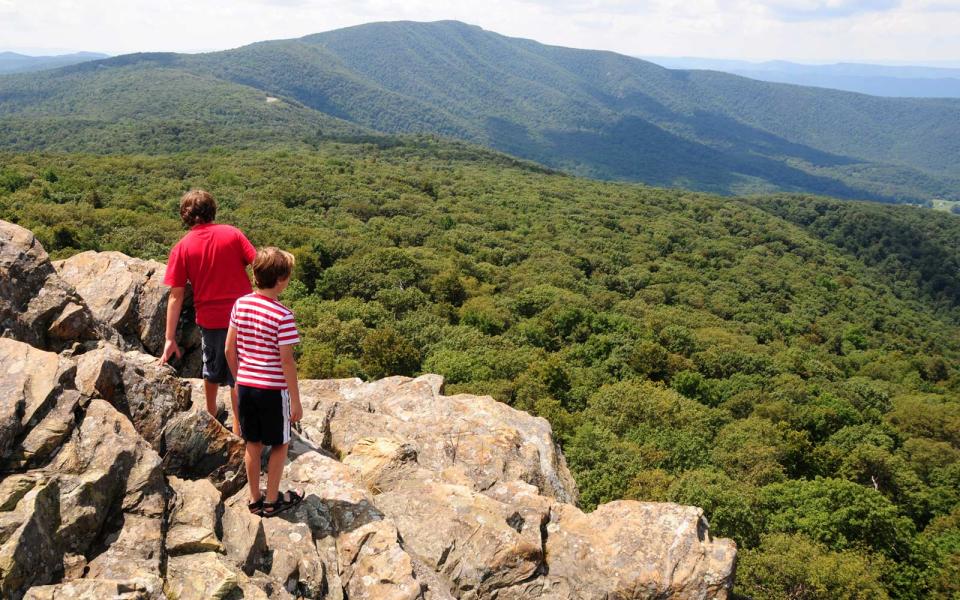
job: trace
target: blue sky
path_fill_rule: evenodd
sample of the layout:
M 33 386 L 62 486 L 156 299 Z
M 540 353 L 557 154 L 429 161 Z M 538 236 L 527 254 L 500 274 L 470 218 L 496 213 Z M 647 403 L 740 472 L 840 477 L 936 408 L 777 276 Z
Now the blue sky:
M 781 59 L 811 62 L 850 61 L 931 64 L 946 62 L 960 65 L 960 0 L 485 0 L 407 1 L 375 0 L 162 0 L 0 0 L 0 50 L 40 53 L 86 50 L 115 54 L 139 51 L 202 51 L 228 48 L 266 39 L 288 38 L 371 21 L 457 19 L 508 35 L 571 47 L 606 49 L 632 55 L 693 56 L 755 60 Z

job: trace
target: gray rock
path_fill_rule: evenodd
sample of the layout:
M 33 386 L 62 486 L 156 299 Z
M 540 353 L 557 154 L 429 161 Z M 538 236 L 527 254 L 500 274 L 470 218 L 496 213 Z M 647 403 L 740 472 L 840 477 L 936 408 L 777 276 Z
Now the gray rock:
M 121 581 L 98 579 L 77 579 L 53 585 L 39 586 L 31 588 L 24 597 L 24 600 L 99 600 L 103 599 L 118 600 L 157 600 L 161 598 L 152 593 L 144 584 L 134 581 Z
M 549 422 L 514 409 L 491 398 L 466 395 L 442 396 L 442 378 L 435 375 L 425 375 L 418 378 L 392 377 L 365 384 L 356 379 L 301 383 L 301 394 L 306 412 L 303 425 L 304 433 L 316 443 L 325 444 L 341 457 L 351 453 L 355 444 L 365 438 L 389 439 L 412 447 L 421 466 L 437 472 L 450 469 L 460 470 L 478 491 L 486 489 L 500 481 L 521 480 L 536 486 L 542 494 L 574 504 L 579 496 L 576 485 L 553 439 Z
M 57 536 L 57 529 L 60 523 L 59 506 L 59 487 L 56 479 L 38 483 L 24 495 L 17 504 L 13 515 L 5 514 L 3 521 L 9 522 L 15 518 L 20 524 L 8 534 L 0 547 L 0 597 L 18 600 L 30 586 L 51 583 L 57 576 L 62 567 Z
M 152 598 L 162 597 L 163 589 L 163 582 L 161 570 L 162 546 L 162 519 L 128 513 L 123 516 L 122 528 L 106 539 L 107 549 L 95 557 L 88 565 L 88 571 L 85 577 L 106 580 L 134 582 Z
M 593 513 L 585 514 L 571 505 L 555 504 L 552 509 L 545 542 L 549 573 L 539 584 L 556 596 L 556 590 L 566 590 L 566 598 L 598 599 L 615 598 L 674 598 L 679 599 L 726 598 L 731 586 L 736 548 L 732 541 L 709 538 L 701 509 L 673 504 L 618 501 L 599 506 Z
M 112 342 L 127 350 L 139 350 L 155 356 L 162 352 L 165 338 L 165 313 L 170 289 L 163 284 L 165 265 L 155 261 L 132 258 L 118 252 L 97 252 L 89 251 L 52 264 L 61 278 L 75 288 Z M 182 363 L 193 365 L 200 351 L 199 332 L 194 322 L 191 294 L 186 295 L 178 332 L 178 339 L 185 354 Z M 196 376 L 200 373 L 192 368 L 183 372 L 184 376 Z
M 462 599 L 491 598 L 496 590 L 525 581 L 537 571 L 544 559 L 538 523 L 524 530 L 521 521 L 512 518 L 516 513 L 511 507 L 464 486 L 444 483 L 427 479 L 423 481 L 409 480 L 389 491 L 375 497 L 375 503 L 396 525 L 404 542 L 404 548 L 423 561 L 452 585 L 453 594 Z
M 167 595 L 170 600 L 222 600 L 239 588 L 239 576 L 219 554 L 211 552 L 193 554 L 170 557 L 168 563 Z
M 338 538 L 337 548 L 342 580 L 347 597 L 351 599 L 389 600 L 411 600 L 423 597 L 423 589 L 415 577 L 412 559 L 398 543 L 398 531 L 391 521 L 372 521 L 341 534 Z
M 186 479 L 206 478 L 226 497 L 235 493 L 245 485 L 246 479 L 244 464 L 244 442 L 224 427 L 204 410 L 195 407 L 174 417 L 164 428 L 162 444 L 164 469 L 166 473 Z
M 190 481 L 171 476 L 168 480 L 173 492 L 168 512 L 168 530 L 166 538 L 166 551 L 171 555 L 205 552 L 224 552 L 225 550 L 217 535 L 218 513 L 220 502 L 220 492 L 206 479 Z
M 0 336 L 14 338 L 39 348 L 49 348 L 58 351 L 71 345 L 74 341 L 92 339 L 97 336 L 92 315 L 76 291 L 57 275 L 46 252 L 30 231 L 6 221 L 0 221 Z
M 234 565 L 248 575 L 253 574 L 256 569 L 265 569 L 267 546 L 262 519 L 250 513 L 247 507 L 247 493 L 242 491 L 225 503 L 222 518 L 222 542 L 226 555 Z
M 59 537 L 64 551 L 83 554 L 102 536 L 109 518 L 117 516 L 111 509 L 118 506 L 126 512 L 137 512 L 149 516 L 155 516 L 163 511 L 162 488 L 163 484 L 159 458 L 146 442 L 139 437 L 128 419 L 103 400 L 95 399 L 90 402 L 82 422 L 70 440 L 59 452 L 48 469 L 59 475 L 61 488 Z
M 53 353 L 39 350 L 25 343 L 5 338 L 0 338 L 0 389 L 4 389 L 4 400 L 0 405 L 0 461 L 9 459 L 18 438 L 34 427 L 57 403 L 65 383 L 71 379 L 74 367 L 73 363 Z
M 178 378 L 170 367 L 160 364 L 155 357 L 136 351 L 123 352 L 111 345 L 105 345 L 80 356 L 77 361 L 76 387 L 85 394 L 102 398 L 110 403 L 121 412 L 129 416 L 139 434 L 159 452 L 164 428 L 171 420 L 191 407 L 191 392 L 189 384 Z
M 76 419 L 76 411 L 89 400 L 74 390 L 67 390 L 60 393 L 55 405 L 51 409 L 29 432 L 22 440 L 5 464 L 9 468 L 20 470 L 39 466 L 46 462 L 52 454 L 56 452 L 72 432 Z
M 0 513 L 13 511 L 24 496 L 38 484 L 38 473 L 25 473 L 10 475 L 0 481 Z M 1 543 L 6 538 L 0 538 Z

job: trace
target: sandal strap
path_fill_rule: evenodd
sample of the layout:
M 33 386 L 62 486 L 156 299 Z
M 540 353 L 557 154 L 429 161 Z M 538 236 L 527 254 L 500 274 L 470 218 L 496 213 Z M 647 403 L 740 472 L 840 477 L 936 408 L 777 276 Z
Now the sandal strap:
M 264 497 L 262 495 L 261 498 L 254 502 L 248 502 L 248 509 L 251 513 L 256 514 L 261 514 L 263 510 L 265 503 Z
M 276 501 L 271 503 L 264 501 L 262 514 L 265 516 L 272 516 L 297 505 L 302 501 L 304 497 L 302 493 L 297 490 L 288 490 L 279 493 Z
M 289 503 L 293 503 L 295 504 L 301 502 L 304 498 L 303 494 L 297 490 L 287 490 L 277 497 L 285 496 L 284 501 Z

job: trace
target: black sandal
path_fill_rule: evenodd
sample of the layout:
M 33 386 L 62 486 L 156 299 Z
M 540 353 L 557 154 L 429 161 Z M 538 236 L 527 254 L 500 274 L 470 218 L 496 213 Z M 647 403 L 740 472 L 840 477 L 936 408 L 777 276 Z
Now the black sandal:
M 266 518 L 272 517 L 300 504 L 304 497 L 302 492 L 298 490 L 288 490 L 279 494 L 277 501 L 272 503 L 264 502 L 261 515 Z
M 258 516 L 262 515 L 265 503 L 263 494 L 256 502 L 248 502 L 248 509 L 251 514 Z

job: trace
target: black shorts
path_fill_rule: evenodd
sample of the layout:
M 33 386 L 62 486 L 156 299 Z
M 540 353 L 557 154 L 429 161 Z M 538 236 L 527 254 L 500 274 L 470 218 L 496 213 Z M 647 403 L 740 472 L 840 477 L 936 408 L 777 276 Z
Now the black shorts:
M 238 410 L 241 435 L 245 441 L 274 446 L 286 444 L 290 442 L 290 398 L 287 390 L 267 389 L 237 385 L 239 401 Z
M 225 348 L 227 329 L 207 329 L 201 327 L 202 351 L 203 366 L 202 371 L 203 380 L 222 385 L 234 386 L 234 380 L 225 356 Z

